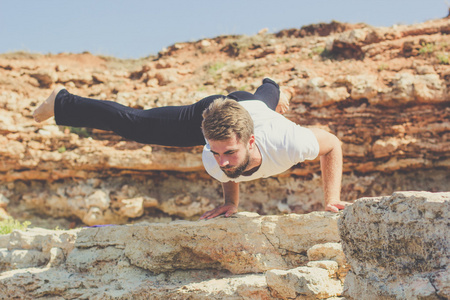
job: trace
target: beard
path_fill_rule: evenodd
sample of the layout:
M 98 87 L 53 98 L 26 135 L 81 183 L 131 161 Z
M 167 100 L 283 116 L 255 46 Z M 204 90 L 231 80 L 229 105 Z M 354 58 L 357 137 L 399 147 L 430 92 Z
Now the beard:
M 236 178 L 242 175 L 248 166 L 250 162 L 250 154 L 248 151 L 244 160 L 241 164 L 234 167 L 228 167 L 222 168 L 221 166 L 221 170 L 230 178 Z

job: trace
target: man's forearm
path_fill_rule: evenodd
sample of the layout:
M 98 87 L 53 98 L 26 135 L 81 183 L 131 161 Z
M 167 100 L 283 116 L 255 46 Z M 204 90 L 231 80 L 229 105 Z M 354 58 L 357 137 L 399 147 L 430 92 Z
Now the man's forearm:
M 325 203 L 325 207 L 330 204 L 335 204 L 340 202 L 341 183 L 343 167 L 343 158 L 341 144 L 340 140 L 334 135 L 322 129 L 315 128 L 311 128 L 316 137 L 319 144 L 319 152 L 322 175 Z
M 334 202 L 339 202 L 340 200 L 341 186 L 343 166 L 343 159 L 341 146 L 339 140 L 336 139 L 335 145 L 331 151 L 321 156 L 320 159 L 324 192 L 325 206 Z
M 220 215 L 225 215 L 226 218 L 236 213 L 239 202 L 239 184 L 234 182 L 228 182 L 226 183 L 222 183 L 224 198 L 225 203 L 218 207 L 203 214 L 199 219 L 209 219 L 214 218 Z
M 223 192 L 224 200 L 225 204 L 231 204 L 237 207 L 238 207 L 239 203 L 239 183 L 233 182 L 229 181 L 231 182 L 222 183 Z

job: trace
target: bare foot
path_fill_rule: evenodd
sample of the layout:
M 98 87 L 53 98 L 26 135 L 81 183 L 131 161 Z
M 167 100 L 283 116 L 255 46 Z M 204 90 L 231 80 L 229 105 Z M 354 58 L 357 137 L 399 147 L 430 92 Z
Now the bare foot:
M 54 116 L 54 105 L 55 99 L 58 93 L 63 89 L 66 89 L 62 86 L 58 86 L 60 87 L 55 88 L 48 98 L 34 111 L 33 116 L 36 122 L 42 122 Z
M 284 94 L 281 88 L 280 91 L 280 95 L 278 104 L 276 108 L 276 112 L 282 114 L 286 113 L 289 109 L 289 100 L 285 94 L 285 92 Z

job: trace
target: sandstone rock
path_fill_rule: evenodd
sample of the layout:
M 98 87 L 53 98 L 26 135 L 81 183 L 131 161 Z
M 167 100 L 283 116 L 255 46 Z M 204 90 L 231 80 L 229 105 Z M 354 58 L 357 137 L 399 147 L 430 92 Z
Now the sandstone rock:
M 136 197 L 138 198 L 126 199 L 121 200 L 121 204 L 124 206 L 121 206 L 119 212 L 123 215 L 130 218 L 134 218 L 142 216 L 144 212 L 144 201 L 143 197 Z
M 374 97 L 369 101 L 374 104 L 380 104 L 389 106 L 408 103 L 416 101 L 423 102 L 445 102 L 446 89 L 439 75 L 435 74 L 415 75 L 408 73 L 403 73 L 403 72 L 395 75 L 391 82 L 392 88 L 387 91 L 385 95 Z M 390 103 L 392 100 L 396 102 Z
M 15 249 L 32 250 L 36 250 L 45 252 L 49 252 L 52 248 L 57 247 L 63 249 L 66 254 L 72 251 L 74 246 L 73 244 L 78 232 L 77 230 L 69 231 L 57 231 L 38 228 L 31 228 L 24 231 L 15 231 L 7 236 L 8 243 L 6 247 L 9 250 Z
M 288 254 L 308 247 L 316 241 L 325 242 L 333 241 L 338 234 L 336 230 L 337 217 L 333 214 L 321 212 L 308 215 L 268 216 L 263 217 L 253 213 L 240 213 L 234 217 L 192 222 L 180 221 L 164 224 L 144 224 L 125 226 L 111 226 L 63 231 L 54 231 L 35 228 L 24 231 L 17 231 L 0 238 L 0 290 L 14 298 L 36 298 L 54 295 L 64 298 L 109 298 L 192 299 L 272 299 L 268 287 L 279 296 L 285 293 L 281 282 L 287 278 L 283 272 L 292 277 L 289 293 L 309 295 L 320 299 L 339 294 L 340 281 L 330 278 L 330 271 L 333 267 L 327 262 L 322 262 L 320 267 L 298 267 L 297 260 Z M 281 233 L 276 244 L 271 242 L 277 232 Z M 324 234 L 313 233 L 318 228 L 325 229 Z M 291 266 L 298 268 L 290 271 L 281 271 Z M 334 235 L 328 234 L 327 230 L 334 230 Z M 276 268 L 265 275 L 260 273 Z M 295 282 L 303 283 L 299 289 Z
M 210 47 L 212 43 L 210 42 L 212 41 L 207 40 L 203 40 L 200 42 L 200 46 L 203 48 L 207 48 Z
M 106 224 L 106 219 L 104 213 L 106 212 L 102 210 L 102 209 L 98 207 L 93 206 L 89 208 L 88 208 L 87 212 L 82 217 L 82 219 L 83 223 L 89 225 Z
M 56 266 L 62 263 L 68 253 L 72 251 L 74 247 L 74 232 L 55 231 L 42 229 L 27 229 L 27 232 L 19 231 L 15 231 L 8 235 L 0 236 L 0 271 L 19 269 L 23 269 L 37 267 L 43 267 L 48 264 L 48 266 Z
M 321 268 L 327 270 L 328 272 L 328 276 L 332 278 L 335 278 L 338 271 L 339 266 L 337 262 L 336 261 L 328 260 L 322 260 L 318 261 L 311 261 L 307 263 L 307 267 L 317 268 Z
M 441 272 L 438 272 L 434 278 L 433 279 L 433 286 L 435 287 L 437 295 L 444 298 L 450 298 L 450 272 L 447 267 L 447 269 Z
M 0 208 L 6 208 L 10 201 L 2 194 L 0 194 Z
M 188 299 L 194 294 L 197 299 L 267 299 L 271 299 L 270 294 L 267 288 L 266 280 L 264 275 L 256 274 L 252 275 L 244 275 L 225 278 L 205 280 L 201 282 L 193 282 L 184 286 L 171 294 L 165 294 L 165 297 L 184 299 Z
M 43 273 L 41 269 L 28 269 L 27 275 L 12 271 L 0 274 L 0 285 L 3 289 L 3 283 L 9 284 L 8 292 L 11 298 L 19 298 L 23 299 L 45 297 L 49 295 L 57 295 L 62 298 L 73 299 L 86 297 L 90 299 L 190 299 L 198 299 L 228 300 L 237 299 L 272 299 L 268 290 L 264 275 L 250 275 L 232 276 L 208 272 L 199 273 L 193 272 L 187 274 L 181 271 L 163 276 L 157 276 L 141 273 L 137 270 L 130 271 L 125 266 L 108 277 L 100 280 L 93 275 L 78 276 L 61 269 Z M 32 283 L 39 281 L 39 285 Z M 220 275 L 222 278 L 213 278 Z
M 159 204 L 157 199 L 149 197 L 143 197 L 143 207 L 146 208 L 155 207 L 159 205 L 157 204 Z
M 64 263 L 65 259 L 65 257 L 64 250 L 60 248 L 56 247 L 54 247 L 50 249 L 50 257 L 48 263 L 46 267 L 56 267 Z
M 334 279 L 330 279 L 327 270 L 321 268 L 309 267 L 300 267 L 289 270 L 271 270 L 266 272 L 266 278 L 268 287 L 270 288 L 274 297 L 278 297 L 284 299 L 321 299 L 342 295 L 342 286 L 340 281 Z
M 0 220 L 5 220 L 11 217 L 7 212 L 5 209 L 0 207 Z
M 93 75 L 89 73 L 77 73 L 72 71 L 70 72 L 61 72 L 57 74 L 57 82 L 69 87 L 75 87 L 80 88 L 87 85 L 91 85 L 94 84 Z
M 448 230 L 448 224 L 450 217 L 450 193 L 406 192 L 398 192 L 389 197 L 369 198 L 361 199 L 351 206 L 345 209 L 343 216 L 339 221 L 340 234 L 344 251 L 351 268 L 345 280 L 346 295 L 352 299 L 436 299 L 440 296 L 449 294 L 448 280 L 443 280 L 448 273 L 447 269 L 450 261 L 450 234 Z
M 379 140 L 375 141 L 372 147 L 372 151 L 375 157 L 379 158 L 382 157 L 388 157 L 397 151 L 401 148 L 406 147 L 417 142 L 413 137 L 405 137 L 400 139 L 398 138 L 392 138 L 392 137 L 385 140 Z
M 56 74 L 52 71 L 48 71 L 46 72 L 42 72 L 38 73 L 30 74 L 30 77 L 35 78 L 38 82 L 38 86 L 36 87 L 43 88 L 50 88 L 56 80 Z
M 177 70 L 173 69 L 163 69 L 165 70 L 161 70 L 155 73 L 154 77 L 158 80 L 158 84 L 161 86 L 164 86 L 169 84 L 173 82 L 176 82 L 179 78 Z
M 346 85 L 350 91 L 350 96 L 353 100 L 368 99 L 374 98 L 378 93 L 382 91 L 382 89 L 379 84 L 377 76 L 373 75 L 348 75 L 343 78 L 337 80 L 337 82 L 341 82 Z
M 368 35 L 370 29 L 365 28 L 361 29 L 356 29 L 342 33 L 338 37 L 334 39 L 331 52 L 336 55 L 341 56 L 345 58 L 352 58 L 359 59 L 363 58 L 363 52 L 361 48 L 364 43 L 364 41 Z
M 184 218 L 190 218 L 195 216 L 199 216 L 206 212 L 215 208 L 208 198 L 202 197 L 198 197 L 194 200 L 192 195 L 181 194 L 167 200 L 161 203 L 159 207 L 162 211 L 170 215 L 178 216 Z
M 334 227 L 334 222 L 330 222 L 329 220 L 338 220 L 338 215 L 330 213 L 324 213 L 314 212 L 306 215 L 297 215 L 295 214 L 275 217 L 273 216 L 268 216 L 263 218 L 269 222 L 262 222 L 262 229 L 265 235 L 269 240 L 272 245 L 278 248 L 297 253 L 304 253 L 314 245 L 329 242 L 338 242 L 339 240 L 335 233 L 338 229 Z M 312 227 L 311 224 L 320 224 L 324 222 L 329 224 L 329 226 Z M 306 231 L 297 231 L 293 228 L 300 227 L 305 228 L 310 228 Z
M 310 248 L 307 252 L 308 259 L 311 261 L 316 261 L 329 260 L 334 261 L 338 264 L 337 277 L 341 279 L 345 278 L 350 268 L 346 260 L 342 247 L 340 243 L 326 243 L 324 244 L 317 244 Z
M 89 209 L 92 207 L 96 207 L 102 210 L 105 210 L 109 208 L 110 204 L 110 200 L 109 196 L 105 191 L 101 190 L 96 190 L 95 192 L 88 196 L 85 200 L 85 207 Z
M 417 100 L 423 102 L 438 102 L 445 101 L 445 97 L 444 97 L 446 89 L 445 83 L 442 82 L 438 74 L 426 74 L 424 75 L 417 75 L 416 79 L 414 83 L 414 94 Z
M 23 110 L 26 106 L 25 101 L 20 101 L 20 96 L 18 93 L 14 92 L 8 92 L 2 91 L 4 92 L 0 92 L 0 107 L 7 110 L 12 111 L 17 111 L 15 112 L 23 111 Z
M 419 75 L 433 74 L 437 74 L 436 73 L 435 69 L 431 66 L 427 65 L 423 66 L 416 66 L 416 70 Z
M 308 259 L 314 261 L 318 261 L 326 259 L 327 260 L 332 260 L 336 261 L 340 265 L 344 265 L 346 262 L 344 253 L 343 253 L 341 244 L 337 243 L 329 243 L 325 244 L 317 244 L 312 247 L 307 251 Z
M 350 95 L 345 87 L 330 88 L 330 83 L 325 82 L 323 78 L 318 77 L 311 79 L 302 86 L 297 87 L 300 88 L 299 95 L 293 97 L 292 102 L 303 102 L 310 103 L 314 107 L 321 107 L 330 105 L 347 99 Z
M 10 255 L 3 258 L 2 264 L 9 264 L 11 269 L 23 269 L 35 266 L 39 267 L 47 264 L 50 258 L 48 254 L 40 251 L 34 250 L 13 250 L 8 253 Z

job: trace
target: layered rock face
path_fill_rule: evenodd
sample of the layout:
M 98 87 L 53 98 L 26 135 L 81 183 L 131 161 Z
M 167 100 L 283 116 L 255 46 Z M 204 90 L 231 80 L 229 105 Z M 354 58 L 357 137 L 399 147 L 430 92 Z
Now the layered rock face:
M 345 296 L 352 299 L 449 299 L 449 193 L 396 193 L 391 196 L 360 200 L 343 212 L 338 237 L 337 214 L 319 212 L 302 215 L 284 214 L 293 212 L 306 213 L 323 208 L 319 161 L 302 163 L 275 177 L 241 184 L 241 209 L 271 216 L 242 213 L 230 219 L 191 222 L 203 213 L 222 203 L 221 186 L 204 172 L 201 161 L 201 147 L 179 149 L 139 144 L 99 130 L 55 126 L 53 119 L 37 125 L 31 114 L 57 84 L 64 84 L 71 93 L 93 98 L 111 100 L 139 109 L 189 104 L 211 94 L 225 94 L 237 90 L 255 91 L 265 76 L 274 77 L 291 101 L 291 109 L 284 116 L 304 126 L 324 128 L 341 138 L 344 154 L 343 200 L 391 194 L 400 190 L 447 191 L 449 187 L 450 151 L 450 91 L 449 44 L 450 18 L 413 25 L 385 28 L 335 23 L 282 31 L 276 34 L 261 33 L 252 37 L 226 36 L 189 43 L 179 43 L 163 50 L 156 56 L 138 60 L 123 60 L 94 56 L 88 53 L 48 55 L 13 53 L 0 55 L 0 218 L 10 215 L 19 220 L 30 220 L 33 226 L 71 228 L 102 224 L 138 224 L 57 231 L 36 228 L 0 236 L 0 297 L 28 299 L 324 299 L 342 296 L 345 277 Z M 342 253 L 340 237 L 349 263 Z
M 361 24 L 356 25 L 335 23 L 283 31 L 277 34 L 261 33 L 252 37 L 238 36 L 225 36 L 189 43 L 178 43 L 160 52 L 157 57 L 126 61 L 84 54 L 39 55 L 13 53 L 0 55 L 0 195 L 0 215 L 7 213 L 18 219 L 27 219 L 37 226 L 70 228 L 87 224 L 123 224 L 140 220 L 170 221 L 176 219 L 195 219 L 204 212 L 221 203 L 221 187 L 204 172 L 201 161 L 201 148 L 173 149 L 135 143 L 103 131 L 86 129 L 57 127 L 52 120 L 37 125 L 31 117 L 33 111 L 50 93 L 57 84 L 63 84 L 73 93 L 92 98 L 112 100 L 132 107 L 145 109 L 167 105 L 190 104 L 208 95 L 239 90 L 254 91 L 264 76 L 274 77 L 291 100 L 291 108 L 286 117 L 304 126 L 321 127 L 334 133 L 341 139 L 344 152 L 344 171 L 342 199 L 352 201 L 360 197 L 387 195 L 397 190 L 444 191 L 448 189 L 450 122 L 449 95 L 450 77 L 448 62 L 450 19 L 441 19 L 414 25 L 376 28 Z M 307 213 L 321 208 L 323 196 L 318 161 L 303 163 L 276 177 L 241 184 L 241 209 L 266 214 L 297 212 Z
M 339 221 L 339 229 L 344 252 L 351 267 L 345 281 L 345 295 L 350 299 L 450 299 L 450 193 L 406 192 L 398 192 L 389 197 L 369 198 L 361 199 L 345 210 Z
M 19 231 L 0 237 L 0 288 L 3 298 L 12 299 L 105 299 L 291 299 L 335 299 L 342 294 L 343 280 L 348 269 L 339 241 L 337 226 L 338 214 L 317 212 L 304 215 L 267 216 L 262 217 L 254 213 L 241 213 L 231 218 L 221 218 L 205 221 L 178 221 L 166 224 L 156 223 L 78 229 L 67 231 L 57 231 L 38 229 Z

